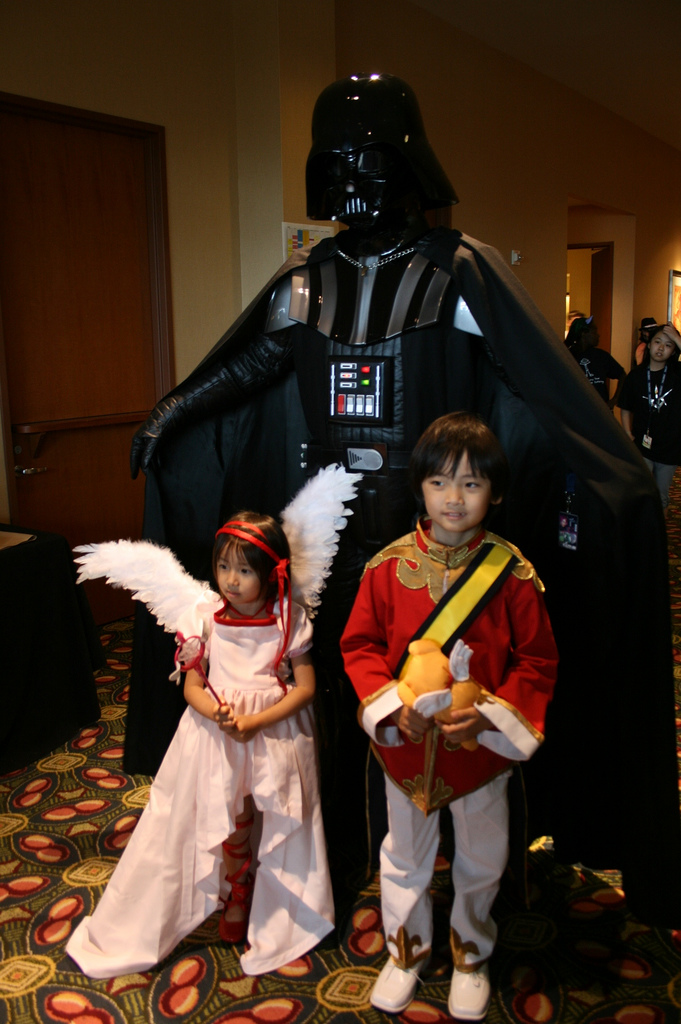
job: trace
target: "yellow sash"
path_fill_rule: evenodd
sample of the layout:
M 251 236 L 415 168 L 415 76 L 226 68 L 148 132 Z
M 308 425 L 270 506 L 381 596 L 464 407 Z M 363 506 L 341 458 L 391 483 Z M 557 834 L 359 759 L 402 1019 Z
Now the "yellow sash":
M 495 584 L 502 582 L 517 560 L 511 551 L 499 545 L 487 542 L 474 561 L 442 598 L 425 624 L 421 626 L 412 639 L 431 639 L 441 647 L 466 625 L 475 618 L 493 595 Z M 403 679 L 412 656 L 407 652 L 399 673 L 399 679 Z

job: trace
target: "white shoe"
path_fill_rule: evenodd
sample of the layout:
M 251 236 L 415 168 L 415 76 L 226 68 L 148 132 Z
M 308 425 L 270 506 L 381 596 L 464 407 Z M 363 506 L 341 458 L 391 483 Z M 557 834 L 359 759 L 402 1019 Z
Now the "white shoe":
M 485 962 L 476 972 L 465 972 L 455 969 L 453 973 L 448 1004 L 449 1013 L 454 1018 L 466 1021 L 482 1021 L 486 1015 L 491 997 L 491 990 L 488 967 Z
M 374 1007 L 387 1013 L 398 1013 L 404 1010 L 412 1002 L 419 978 L 416 970 L 405 970 L 397 966 L 390 958 L 381 971 L 375 983 L 370 996 L 370 1002 Z

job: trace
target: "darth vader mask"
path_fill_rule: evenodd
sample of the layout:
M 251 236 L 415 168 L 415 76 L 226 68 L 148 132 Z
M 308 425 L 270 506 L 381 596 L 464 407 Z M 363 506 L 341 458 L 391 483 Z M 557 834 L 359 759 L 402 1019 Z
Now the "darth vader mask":
M 399 152 L 388 145 L 372 145 L 362 149 L 326 154 L 319 156 L 316 172 L 322 188 L 324 212 L 324 219 L 338 220 L 346 224 L 375 223 L 379 216 L 393 208 L 404 205 L 408 197 L 420 195 L 419 183 L 408 164 Z
M 383 213 L 412 199 L 423 209 L 452 205 L 458 201 L 455 193 L 426 138 L 419 108 L 414 93 L 406 83 L 390 75 L 360 75 L 341 80 L 327 87 L 318 98 L 313 115 L 312 130 L 313 144 L 308 158 L 306 174 L 308 215 L 314 219 L 336 219 L 349 224 L 374 221 Z

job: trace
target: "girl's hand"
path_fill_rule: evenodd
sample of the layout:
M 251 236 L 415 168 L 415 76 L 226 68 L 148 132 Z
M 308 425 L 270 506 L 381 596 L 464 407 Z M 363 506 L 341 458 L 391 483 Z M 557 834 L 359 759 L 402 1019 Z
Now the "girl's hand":
M 260 731 L 260 727 L 257 715 L 238 715 L 233 718 L 233 728 L 231 734 L 238 742 L 247 743 Z
M 226 703 L 221 705 L 214 705 L 213 719 L 218 725 L 221 731 L 230 733 L 233 729 L 235 721 L 232 707 Z
M 473 706 L 450 712 L 452 724 L 437 723 L 443 734 L 454 743 L 462 743 L 476 738 L 480 732 L 490 728 L 490 722 L 476 709 Z
M 291 658 L 291 663 L 295 685 L 289 686 L 283 691 L 280 699 L 270 707 L 253 715 L 232 715 L 224 719 L 225 724 L 219 727 L 238 742 L 247 743 L 260 731 L 271 727 L 295 714 L 312 703 L 315 691 L 315 676 L 310 653 L 308 652 Z

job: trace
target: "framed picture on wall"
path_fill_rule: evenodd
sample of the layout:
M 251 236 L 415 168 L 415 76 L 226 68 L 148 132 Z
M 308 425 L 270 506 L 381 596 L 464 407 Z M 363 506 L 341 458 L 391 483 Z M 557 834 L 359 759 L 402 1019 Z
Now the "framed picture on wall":
M 669 274 L 667 319 L 681 332 L 681 271 L 677 270 L 670 270 Z

